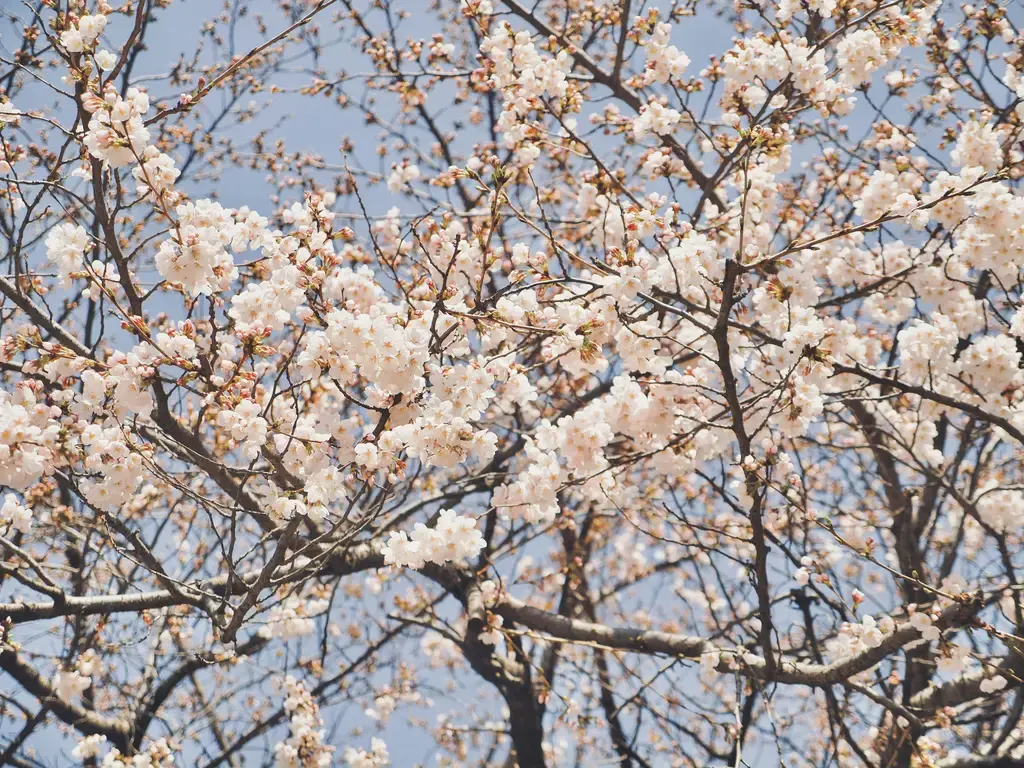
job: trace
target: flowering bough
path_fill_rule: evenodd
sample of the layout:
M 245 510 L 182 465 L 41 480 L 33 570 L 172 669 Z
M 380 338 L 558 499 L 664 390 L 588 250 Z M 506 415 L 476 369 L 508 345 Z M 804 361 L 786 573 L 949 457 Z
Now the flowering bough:
M 1024 526 L 1024 193 L 1023 15 L 994 0 L 968 5 L 913 0 L 663 4 L 615 0 L 443 0 L 426 10 L 389 1 L 266 2 L 252 20 L 239 3 L 200 28 L 196 52 L 173 50 L 173 2 L 42 1 L 5 12 L 0 98 L 0 632 L 0 764 L 185 765 L 384 766 L 434 751 L 439 765 L 808 765 L 923 766 L 1024 765 L 1024 614 L 1021 549 Z M 280 102 L 304 104 L 303 122 L 363 127 L 326 152 L 292 149 Z M 263 173 L 264 192 L 237 180 Z

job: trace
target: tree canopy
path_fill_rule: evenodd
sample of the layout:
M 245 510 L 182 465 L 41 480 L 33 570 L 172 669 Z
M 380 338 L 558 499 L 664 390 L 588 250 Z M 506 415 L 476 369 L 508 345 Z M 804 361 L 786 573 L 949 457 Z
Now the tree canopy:
M 1024 365 L 1024 144 L 1024 7 L 1012 0 L 784 0 L 778 3 L 712 0 L 224 0 L 33 0 L 0 9 L 0 766 L 178 766 L 720 767 L 954 768 L 1024 765 Z

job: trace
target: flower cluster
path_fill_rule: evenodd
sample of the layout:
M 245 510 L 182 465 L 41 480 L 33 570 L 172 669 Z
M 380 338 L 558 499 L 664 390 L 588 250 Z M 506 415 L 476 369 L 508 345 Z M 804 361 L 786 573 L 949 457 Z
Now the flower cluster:
M 424 319 L 403 323 L 396 306 L 386 305 L 373 305 L 365 312 L 337 309 L 327 316 L 326 340 L 329 344 L 328 371 L 332 377 L 347 380 L 356 370 L 372 385 L 385 394 L 416 393 L 424 388 L 423 367 L 429 357 L 430 330 Z M 309 343 L 317 343 L 316 336 Z
M 89 688 L 93 681 L 93 675 L 99 671 L 99 667 L 96 653 L 90 650 L 80 656 L 72 669 L 58 669 L 51 682 L 51 687 L 58 698 L 66 702 L 73 702 L 81 697 L 85 690 Z
M 641 108 L 640 114 L 633 122 L 632 128 L 635 139 L 642 139 L 651 133 L 661 136 L 666 136 L 672 134 L 676 126 L 681 120 L 681 112 L 672 108 L 666 107 L 657 101 L 652 101 Z
M 858 655 L 866 650 L 879 647 L 888 635 L 892 634 L 896 627 L 895 621 L 889 616 L 884 616 L 877 620 L 868 614 L 858 623 L 844 623 L 835 637 L 828 639 L 825 644 L 827 650 L 833 659 L 838 660 Z
M 527 32 L 513 30 L 508 23 L 498 23 L 481 43 L 480 50 L 489 60 L 491 84 L 504 98 L 502 111 L 497 124 L 498 130 L 503 134 L 506 147 L 517 150 L 517 159 L 525 165 L 531 164 L 540 155 L 540 150 L 532 139 L 537 137 L 537 131 L 528 118 L 531 112 L 543 108 L 545 99 L 550 99 L 567 111 L 571 111 L 569 95 L 570 87 L 567 75 L 572 66 L 572 60 L 567 51 L 561 50 L 555 57 L 545 58 L 539 53 L 532 38 Z M 568 125 L 572 127 L 575 123 L 570 117 Z
M 132 169 L 132 174 L 137 183 L 136 190 L 141 199 L 153 194 L 165 204 L 172 204 L 178 195 L 173 189 L 174 184 L 180 175 L 173 159 L 168 155 L 159 151 L 156 147 L 149 145 L 142 151 L 141 156 L 142 163 Z
M 537 523 L 553 520 L 558 514 L 557 494 L 562 484 L 565 474 L 555 453 L 551 451 L 543 451 L 531 438 L 524 448 L 527 465 L 511 484 L 505 484 L 498 487 L 492 496 L 492 505 L 511 516 L 520 517 L 531 523 Z
M 108 42 L 116 12 L 105 0 L 80 1 L 60 10 L 37 3 L 56 40 L 29 28 L 12 68 L 37 67 L 30 79 L 11 76 L 0 102 L 0 206 L 11 274 L 0 283 L 0 536 L 8 540 L 12 622 L 71 622 L 23 655 L 67 726 L 158 708 L 170 723 L 188 713 L 188 755 L 201 753 L 215 717 L 230 735 L 281 727 L 276 766 L 389 765 L 387 745 L 329 747 L 337 686 L 310 682 L 366 674 L 348 690 L 382 728 L 401 702 L 431 708 L 415 663 L 468 676 L 489 668 L 505 701 L 536 695 L 514 670 L 517 632 L 559 634 L 567 596 L 585 621 L 672 636 L 700 656 L 699 730 L 719 730 L 736 704 L 736 680 L 760 669 L 780 693 L 821 676 L 800 639 L 815 630 L 835 670 L 877 670 L 849 689 L 852 707 L 876 708 L 867 755 L 893 754 L 893 738 L 930 766 L 950 758 L 952 714 L 973 701 L 992 709 L 1012 683 L 1005 641 L 1022 614 L 999 555 L 1024 545 L 1024 227 L 1023 56 L 1004 4 L 787 0 L 734 7 L 737 36 L 692 68 L 700 3 L 632 18 L 624 2 L 559 3 L 557 13 L 482 0 L 422 15 L 440 26 L 402 40 L 390 0 L 353 19 L 369 75 L 329 74 L 332 51 L 352 36 L 292 53 L 316 28 L 287 10 L 289 33 L 226 63 L 182 56 L 166 77 L 136 69 L 136 55 L 161 15 L 142 15 L 123 47 Z M 583 716 L 627 678 L 594 687 L 569 646 L 552 679 L 543 743 L 522 744 L 519 730 L 490 720 L 503 703 L 429 721 L 445 762 L 488 762 L 474 733 L 492 732 L 502 755 L 566 757 L 571 734 L 582 764 L 607 760 Z M 283 91 L 349 110 L 378 132 L 378 170 L 354 170 L 272 135 L 262 103 Z M 95 735 L 78 742 L 74 758 L 117 768 L 169 765 L 176 747 L 139 736 L 128 757 Z M 287 675 L 267 707 L 234 680 L 244 659 L 207 646 L 242 642 Z M 270 207 L 229 207 L 206 185 L 232 163 L 264 175 Z M 751 728 L 834 714 L 814 700 L 775 709 L 752 699 Z M 47 91 L 68 110 L 35 109 L 23 85 L 55 66 L 67 87 Z M 181 687 L 153 705 L 169 655 L 204 661 Z M 384 649 L 409 640 L 374 617 L 385 609 L 425 630 L 416 655 Z M 814 730 L 806 755 L 855 761 L 830 728 Z M 680 665 L 646 684 L 677 715 L 670 692 L 698 673 Z M 424 620 L 451 578 L 481 593 Z M 908 699 L 932 740 L 879 705 L 879 694 Z M 805 610 L 788 634 L 782 605 L 757 605 L 793 587 Z M 200 37 L 218 41 L 250 17 L 224 13 Z M 984 595 L 969 620 L 944 596 Z M 667 759 L 664 739 L 651 739 L 651 762 Z M 255 129 L 244 147 L 230 134 L 250 121 Z M 229 682 L 208 699 L 200 678 Z M 130 635 L 144 652 L 114 655 Z M 681 600 L 644 602 L 662 591 Z
M 644 40 L 643 45 L 646 55 L 644 75 L 644 84 L 648 86 L 657 83 L 665 83 L 675 80 L 679 80 L 690 63 L 689 57 L 675 46 L 670 44 L 672 29 L 671 25 L 664 23 L 656 23 L 650 35 Z
M 274 768 L 324 768 L 333 764 L 334 747 L 325 744 L 325 734 L 322 728 L 323 722 L 319 714 L 319 707 L 316 701 L 299 680 L 289 675 L 281 682 L 282 693 L 284 697 L 284 710 L 289 719 L 290 734 L 288 739 L 275 745 L 274 750 Z
M 51 229 L 46 238 L 45 243 L 48 259 L 56 268 L 63 281 L 67 281 L 72 273 L 82 268 L 85 252 L 92 246 L 87 231 L 81 226 L 66 222 Z
M 286 639 L 308 635 L 314 631 L 314 617 L 324 612 L 328 606 L 328 601 L 319 599 L 308 600 L 293 594 L 284 598 L 281 603 L 270 608 L 267 612 L 264 626 L 260 628 L 260 635 L 267 638 L 275 638 Z
M 83 98 L 83 108 L 92 115 L 84 141 L 84 145 L 92 156 L 114 168 L 130 165 L 142 158 L 150 138 L 150 134 L 141 117 L 149 110 L 150 104 L 147 93 L 137 88 L 130 88 L 123 99 L 113 87 L 108 87 L 101 96 L 91 93 Z
M 486 464 L 496 453 L 497 436 L 490 431 L 474 429 L 473 424 L 462 415 L 457 404 L 431 396 L 421 415 L 410 424 L 397 427 L 382 437 L 394 441 L 397 446 L 403 446 L 410 457 L 419 459 L 425 465 L 453 468 L 460 464 L 474 461 L 479 464 Z
M 0 507 L 0 530 L 7 532 L 12 529 L 25 534 L 30 533 L 32 522 L 32 513 L 30 509 L 22 505 L 14 494 L 6 494 Z
M 20 121 L 21 111 L 14 107 L 10 100 L 5 97 L 0 98 L 0 129 L 9 124 L 16 124 Z
M 371 747 L 369 751 L 352 747 L 346 747 L 344 757 L 346 764 L 349 768 L 381 768 L 390 765 L 390 758 L 386 742 L 374 736 L 371 740 Z
M 152 742 L 147 748 L 130 757 L 122 755 L 116 748 L 107 753 L 99 764 L 104 768 L 171 768 L 174 764 L 174 749 L 167 739 L 162 738 Z M 79 760 L 84 760 L 99 757 L 107 742 L 107 736 L 100 734 L 95 734 L 86 737 L 80 741 L 72 751 L 72 756 Z
M 394 167 L 388 179 L 387 187 L 392 193 L 396 193 L 410 189 L 411 183 L 419 179 L 421 174 L 418 166 L 414 164 L 407 163 Z
M 222 409 L 217 416 L 217 424 L 225 428 L 233 439 L 241 445 L 243 456 L 247 459 L 251 460 L 256 458 L 267 441 L 269 429 L 268 422 L 263 418 L 261 406 L 255 401 L 248 399 L 242 399 L 231 408 Z
M 418 569 L 429 563 L 440 565 L 450 562 L 461 564 L 476 556 L 486 545 L 473 517 L 458 515 L 453 510 L 441 510 L 433 529 L 418 523 L 411 536 L 402 531 L 390 531 L 388 542 L 381 549 L 386 564 Z
M 76 24 L 71 26 L 60 34 L 60 43 L 69 53 L 81 53 L 90 49 L 105 28 L 107 21 L 107 16 L 100 14 L 95 15 L 84 15 L 79 18 Z
M 191 295 L 213 293 L 227 288 L 238 275 L 229 247 L 241 252 L 255 240 L 257 244 L 263 244 L 263 230 L 251 232 L 242 225 L 236 224 L 234 212 L 210 200 L 178 204 L 175 210 L 176 221 L 170 238 L 162 242 L 156 255 L 156 265 L 162 277 L 172 283 L 179 284 Z
M 0 484 L 16 490 L 23 490 L 44 474 L 47 468 L 53 468 L 53 451 L 59 438 L 60 424 L 54 419 L 59 413 L 59 408 L 39 402 L 32 387 L 20 386 L 11 391 L 0 391 Z

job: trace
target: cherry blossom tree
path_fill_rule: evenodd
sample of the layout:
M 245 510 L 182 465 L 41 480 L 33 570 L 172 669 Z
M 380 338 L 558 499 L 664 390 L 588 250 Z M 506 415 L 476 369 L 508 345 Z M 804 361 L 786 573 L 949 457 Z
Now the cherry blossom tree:
M 781 0 L 432 0 L 226 0 L 37 0 L 0 7 L 0 764 L 19 766 L 623 766 L 864 766 L 875 768 L 1024 766 L 1024 304 L 1024 145 L 1024 8 L 1013 0 Z M 313 126 L 332 144 L 321 152 L 292 137 Z

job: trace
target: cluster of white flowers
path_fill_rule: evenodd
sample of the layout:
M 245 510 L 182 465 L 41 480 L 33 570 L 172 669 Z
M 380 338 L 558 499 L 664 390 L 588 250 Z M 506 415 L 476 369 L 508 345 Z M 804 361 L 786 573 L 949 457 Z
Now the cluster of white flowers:
M 137 192 L 141 199 L 153 194 L 168 204 L 172 204 L 178 195 L 173 189 L 175 183 L 180 174 L 173 159 L 168 155 L 159 151 L 156 147 L 151 145 L 145 147 L 141 155 L 142 164 L 132 168 L 132 174 L 137 183 Z
M 264 637 L 286 639 L 308 635 L 314 631 L 315 625 L 313 619 L 326 610 L 329 604 L 327 600 L 317 599 L 305 599 L 297 595 L 293 594 L 288 596 L 280 603 L 270 608 L 267 612 L 264 626 L 260 629 L 259 634 Z
M 1019 367 L 1022 356 L 1013 337 L 1006 335 L 982 336 L 964 349 L 959 359 L 954 358 L 958 348 L 960 332 L 951 320 L 937 311 L 930 316 L 930 322 L 915 319 L 910 326 L 899 333 L 901 371 L 908 381 L 925 384 L 936 391 L 949 392 L 953 385 L 949 377 L 957 377 L 970 388 L 960 395 L 968 400 L 996 398 L 1009 387 L 1018 383 L 1021 377 Z
M 70 53 L 81 53 L 91 48 L 106 26 L 107 18 L 101 14 L 95 15 L 82 15 L 76 23 L 61 33 L 60 38 L 61 45 Z
M 409 424 L 396 427 L 387 433 L 386 437 L 405 449 L 409 457 L 419 459 L 424 465 L 453 468 L 461 463 L 476 462 L 484 465 L 496 453 L 497 435 L 487 430 L 475 429 L 472 423 L 460 414 L 457 404 L 431 396 L 421 415 Z
M 983 693 L 992 693 L 997 692 L 1006 688 L 1008 684 L 1007 678 L 1000 674 L 998 674 L 991 677 L 988 677 L 981 681 L 980 686 L 980 691 Z
M 344 306 L 351 311 L 368 312 L 371 306 L 386 302 L 386 292 L 375 279 L 373 269 L 366 264 L 355 267 L 345 267 L 332 271 L 325 279 L 323 289 L 326 296 Z
M 910 326 L 900 331 L 897 336 L 900 354 L 901 372 L 913 383 L 927 382 L 932 383 L 946 375 L 955 373 L 957 365 L 954 359 L 958 341 L 958 328 L 946 317 L 940 313 L 933 313 L 930 318 L 931 322 L 925 322 L 919 319 L 913 320 Z
M 147 343 L 143 343 L 127 353 L 117 352 L 109 358 L 108 379 L 114 382 L 113 392 L 114 412 L 120 418 L 128 418 L 134 414 L 144 418 L 151 414 L 154 404 L 148 383 L 155 373 L 154 362 L 161 356 Z
M 842 38 L 837 47 L 837 58 L 843 82 L 853 87 L 869 80 L 874 72 L 887 61 L 881 38 L 873 29 L 865 28 L 854 31 Z
M 282 492 L 277 485 L 268 483 L 262 486 L 263 494 L 262 502 L 264 510 L 278 523 L 289 521 L 298 516 L 306 515 L 309 510 L 303 498 L 298 494 Z
M 496 127 L 502 133 L 506 147 L 517 150 L 517 160 L 524 165 L 530 165 L 540 154 L 540 148 L 528 138 L 532 127 L 527 119 L 532 110 L 544 110 L 543 99 L 550 99 L 558 108 L 568 91 L 569 85 L 567 75 L 572 66 L 572 57 L 563 49 L 553 58 L 543 58 L 537 50 L 529 33 L 523 31 L 515 32 L 508 22 L 493 25 L 490 35 L 483 40 L 479 50 L 494 64 L 490 80 L 495 90 L 503 95 L 503 108 Z M 564 117 L 564 121 L 571 129 L 575 124 L 574 118 Z
M 1015 94 L 1017 101 L 1015 108 L 1015 113 L 1019 119 L 1024 119 L 1024 78 L 1021 78 L 1020 74 L 1017 68 L 1010 64 L 1007 64 L 1005 73 L 1003 79 L 1004 84 Z M 1014 34 L 1012 30 L 1010 34 Z
M 87 232 L 83 227 L 70 223 L 65 223 L 56 226 L 50 230 L 45 241 L 45 245 L 49 261 L 55 265 L 62 281 L 66 282 L 72 273 L 82 269 L 84 254 L 92 246 Z
M 484 644 L 493 646 L 498 644 L 503 636 L 501 631 L 504 621 L 503 617 L 497 614 L 492 613 L 488 613 L 486 618 L 487 622 L 487 629 L 479 633 L 479 641 Z
M 0 97 L 0 129 L 9 124 L 17 124 L 20 120 L 22 113 L 5 97 Z
M 90 758 L 98 757 L 102 751 L 107 741 L 107 736 L 100 734 L 93 734 L 79 741 L 75 748 L 72 751 L 72 756 L 79 760 L 84 760 Z
M 879 647 L 887 636 L 892 634 L 896 627 L 895 621 L 889 616 L 884 616 L 876 621 L 873 616 L 864 616 L 860 623 L 844 623 L 835 637 L 828 639 L 825 644 L 826 650 L 835 661 L 857 655 L 866 650 Z
M 91 684 L 92 678 L 75 670 L 58 670 L 51 681 L 51 685 L 56 696 L 65 702 L 72 702 L 78 699 Z
M 986 488 L 981 490 L 980 495 L 975 505 L 979 516 L 983 522 L 999 533 L 1019 531 L 1024 523 L 1024 491 L 1009 489 Z
M 780 82 L 791 75 L 794 86 L 822 108 L 838 112 L 845 112 L 850 106 L 844 99 L 847 89 L 828 76 L 829 71 L 825 51 L 813 51 L 805 39 L 800 38 L 778 43 L 761 36 L 742 40 L 724 56 L 722 63 L 726 96 L 736 99 L 748 109 L 757 112 L 769 98 L 769 91 L 765 89 L 772 81 Z M 731 111 L 722 117 L 726 123 L 738 127 L 740 120 L 739 112 Z M 779 107 L 785 105 L 785 97 L 781 97 L 781 103 L 773 102 L 772 106 Z
M 403 323 L 397 306 L 385 304 L 371 306 L 367 312 L 356 312 L 345 309 L 335 309 L 327 317 L 326 337 L 331 353 L 328 368 L 331 376 L 345 382 L 355 370 L 372 385 L 387 394 L 403 393 L 408 397 L 424 389 L 423 367 L 429 358 L 430 322 L 422 319 Z
M 824 113 L 847 114 L 855 101 L 849 94 L 898 53 L 906 45 L 917 45 L 930 28 L 937 3 L 903 13 L 893 6 L 887 10 L 889 28 L 883 36 L 871 28 L 856 29 L 841 39 L 836 46 L 836 62 L 838 66 L 838 80 L 830 78 L 826 51 L 808 44 L 806 39 L 786 36 L 779 40 L 761 36 L 742 40 L 723 57 L 722 68 L 725 75 L 725 91 L 727 98 L 734 98 L 755 114 L 769 100 L 771 81 L 780 82 L 790 75 L 796 89 L 807 97 Z M 817 11 L 828 19 L 837 6 L 835 0 L 817 0 L 799 5 L 791 0 L 775 5 L 780 20 L 787 21 L 798 7 Z M 736 128 L 741 120 L 739 111 L 729 111 L 722 118 Z M 770 107 L 781 108 L 788 102 L 784 94 L 778 93 L 771 100 Z
M 1003 162 L 1002 142 L 1004 134 L 990 124 L 984 124 L 974 120 L 968 120 L 958 133 L 955 147 L 951 153 L 952 160 L 959 168 L 972 168 L 979 167 L 990 173 L 998 170 Z
M 364 714 L 369 718 L 382 724 L 386 724 L 400 702 L 414 704 L 418 703 L 430 705 L 432 700 L 424 698 L 422 694 L 415 690 L 407 683 L 402 683 L 398 690 L 389 685 L 384 686 L 374 698 L 372 706 L 364 710 Z
M 831 19 L 839 0 L 782 0 L 775 6 L 776 16 L 780 21 L 787 22 L 800 10 L 810 13 L 816 13 L 825 19 Z
M 108 87 L 101 97 L 91 92 L 82 99 L 83 106 L 92 116 L 83 142 L 91 155 L 115 168 L 131 165 L 142 158 L 150 138 L 150 134 L 141 117 L 150 109 L 149 95 L 137 88 L 129 88 L 123 99 L 113 87 Z
M 284 709 L 290 720 L 290 734 L 287 740 L 277 743 L 274 748 L 275 768 L 324 768 L 333 764 L 334 747 L 325 744 L 325 736 L 317 702 L 300 681 L 289 675 L 281 683 L 284 700 Z
M 881 35 L 876 30 L 878 26 L 858 29 L 845 36 L 839 43 L 836 50 L 836 57 L 841 73 L 841 80 L 846 85 L 855 87 L 869 80 L 874 72 L 897 56 L 905 45 L 918 45 L 929 35 L 934 23 L 933 18 L 941 3 L 932 2 L 914 8 L 903 14 L 899 8 L 891 6 L 886 9 L 884 31 Z
M 1001 334 L 992 336 L 985 336 L 972 343 L 964 352 L 962 358 L 961 373 L 964 380 L 969 383 L 974 390 L 986 398 L 999 395 L 1013 383 L 1018 382 L 1022 376 L 1019 367 L 1022 356 L 1013 337 Z
M 953 676 L 963 673 L 970 665 L 972 661 L 969 648 L 954 643 L 950 643 L 941 649 L 942 652 L 936 657 L 936 666 L 938 673 Z
M 560 332 L 545 339 L 542 346 L 542 354 L 545 360 L 556 361 L 560 367 L 574 376 L 582 376 L 588 373 L 600 373 L 607 369 L 608 361 L 601 351 L 601 345 L 609 340 L 618 321 L 614 317 L 614 302 L 605 297 L 585 307 L 578 304 L 562 303 L 554 309 L 546 306 L 542 315 L 546 324 L 560 326 Z
M 934 624 L 935 616 L 929 612 L 920 609 L 915 606 L 909 606 L 908 611 L 910 615 L 910 622 L 911 626 L 919 631 L 923 639 L 930 642 L 938 640 L 941 636 L 941 630 Z
M 241 445 L 243 456 L 249 460 L 257 458 L 261 450 L 267 441 L 269 426 L 263 415 L 263 410 L 260 404 L 250 399 L 242 399 L 232 407 L 223 409 L 217 414 L 216 420 L 218 425 L 224 427 L 233 440 Z
M 327 476 L 318 476 L 319 471 L 329 469 L 332 463 L 327 443 L 333 435 L 332 425 L 315 414 L 311 413 L 297 418 L 288 433 L 276 432 L 273 437 L 274 447 L 288 471 L 300 478 L 308 478 L 313 485 L 323 482 L 323 493 L 330 493 L 339 478 Z
M 643 106 L 638 117 L 634 119 L 632 126 L 633 135 L 637 140 L 642 139 L 649 134 L 653 133 L 659 136 L 666 136 L 672 134 L 683 116 L 679 111 L 664 105 L 657 100 L 653 100 Z
M 166 738 L 162 738 L 153 742 L 144 750 L 130 757 L 122 755 L 116 748 L 105 756 L 101 764 L 101 768 L 172 768 L 175 762 L 174 750 Z
M 304 488 L 308 504 L 306 513 L 312 518 L 321 520 L 327 517 L 327 506 L 344 502 L 348 495 L 345 485 L 345 474 L 336 466 L 325 466 L 312 473 L 307 479 Z
M 803 556 L 800 560 L 800 566 L 794 571 L 794 578 L 800 586 L 805 586 L 809 584 L 812 572 L 815 567 L 815 559 L 810 556 Z
M 604 457 L 604 448 L 614 439 L 614 434 L 603 413 L 603 403 L 585 409 L 576 415 L 563 417 L 557 424 L 558 446 L 561 455 L 575 472 L 588 474 L 604 468 L 607 463 Z
M 486 411 L 488 403 L 496 395 L 493 388 L 495 381 L 494 372 L 487 367 L 486 363 L 481 357 L 469 364 L 440 367 L 430 366 L 431 391 L 434 396 L 451 405 L 455 413 L 470 419 L 479 419 L 481 414 Z
M 990 271 L 1001 281 L 1016 282 L 1021 260 L 1020 254 L 1024 244 L 1024 197 L 1005 184 L 989 182 L 978 185 L 963 207 L 955 212 L 964 224 L 955 231 L 954 264 L 959 260 L 964 267 Z M 961 181 L 956 187 L 964 189 L 967 180 L 983 175 L 982 167 L 974 166 L 961 172 Z
M 409 163 L 403 163 L 394 167 L 387 181 L 387 187 L 390 192 L 395 193 L 410 189 L 411 183 L 419 179 L 421 174 L 419 167 L 417 165 Z
M 178 220 L 171 230 L 171 237 L 161 243 L 155 259 L 156 266 L 162 277 L 172 283 L 180 284 L 189 295 L 210 294 L 226 289 L 238 275 L 229 247 L 241 252 L 251 244 L 257 247 L 263 245 L 265 232 L 261 229 L 252 232 L 243 224 L 236 224 L 234 212 L 208 199 L 179 204 L 174 210 Z
M 670 361 L 666 355 L 660 354 L 662 350 L 662 335 L 661 327 L 653 322 L 645 320 L 624 327 L 615 335 L 617 350 L 624 363 L 630 370 L 658 375 L 665 373 Z
M 100 765 L 104 768 L 171 768 L 174 764 L 174 751 L 170 743 L 164 737 L 153 742 L 144 750 L 131 757 L 123 756 L 117 749 L 113 749 L 105 755 Z M 107 743 L 107 739 L 105 735 L 94 734 L 86 737 L 80 741 L 72 751 L 72 756 L 79 760 L 84 760 L 98 757 Z
M 865 220 L 872 220 L 891 211 L 898 213 L 897 202 L 900 198 L 901 190 L 905 189 L 904 178 L 886 170 L 877 170 L 872 175 L 867 184 L 861 189 L 860 194 L 854 205 L 855 212 Z
M 474 518 L 457 514 L 452 510 L 441 510 L 434 528 L 429 528 L 421 523 L 417 523 L 411 536 L 402 531 L 390 531 L 388 541 L 381 550 L 386 564 L 420 569 L 427 563 L 442 565 L 448 562 L 463 564 L 476 555 L 484 548 L 485 542 Z
M 350 747 L 346 748 L 344 754 L 346 765 L 350 768 L 382 768 L 391 764 L 386 742 L 374 736 L 371 740 L 371 747 L 369 751 Z
M 63 701 L 72 702 L 78 699 L 92 683 L 92 676 L 100 670 L 96 651 L 88 650 L 80 656 L 72 669 L 58 669 L 51 682 L 51 686 L 56 696 Z
M 675 160 L 672 155 L 665 151 L 657 150 L 653 150 L 647 154 L 641 169 L 642 175 L 653 181 L 663 175 L 668 176 L 674 172 L 678 174 L 682 166 L 681 161 Z
M 690 61 L 689 57 L 675 46 L 670 44 L 672 29 L 671 25 L 664 23 L 657 23 L 651 33 L 643 42 L 646 58 L 644 77 L 644 84 L 649 86 L 656 83 L 667 83 L 671 80 L 678 80 L 689 65 Z
M 676 428 L 676 404 L 672 385 L 678 383 L 678 376 L 668 375 L 669 385 L 652 387 L 645 390 L 639 383 L 628 376 L 615 376 L 608 396 L 600 401 L 603 411 L 602 420 L 607 422 L 612 432 L 627 435 L 641 446 L 648 447 L 661 446 Z M 580 465 L 570 459 L 569 466 L 575 470 Z
M 32 522 L 32 513 L 30 509 L 22 505 L 14 494 L 6 494 L 0 509 L 0 531 L 7 533 L 9 528 L 25 534 L 30 533 Z
M 553 520 L 559 512 L 557 494 L 565 475 L 554 452 L 541 450 L 535 441 L 528 438 L 524 449 L 525 467 L 517 476 L 514 482 L 502 485 L 495 489 L 491 502 L 493 506 L 514 517 L 520 517 L 531 523 Z
M 0 391 L 0 484 L 16 490 L 23 490 L 44 474 L 47 469 L 53 467 L 53 452 L 51 448 L 58 440 L 61 428 L 56 419 L 60 414 L 60 408 L 39 403 L 32 388 L 20 385 L 12 390 Z
M 373 706 L 364 710 L 364 714 L 371 719 L 381 723 L 386 723 L 397 706 L 397 700 L 389 693 L 386 692 L 378 695 L 374 699 Z
M 129 448 L 122 430 L 115 425 L 105 428 L 97 424 L 91 424 L 84 429 L 80 437 L 81 443 L 86 449 L 84 460 L 85 468 L 99 477 L 81 482 L 82 491 L 90 504 L 105 511 L 115 511 L 130 500 L 141 482 L 144 474 L 144 463 L 141 455 Z
M 280 330 L 303 301 L 303 292 L 300 285 L 303 279 L 301 272 L 293 263 L 280 263 L 286 261 L 286 257 L 279 255 L 271 260 L 281 265 L 272 269 L 270 279 L 255 284 L 251 283 L 241 292 L 232 296 L 232 305 L 228 313 L 235 321 L 236 331 L 241 334 L 252 332 L 261 333 Z

